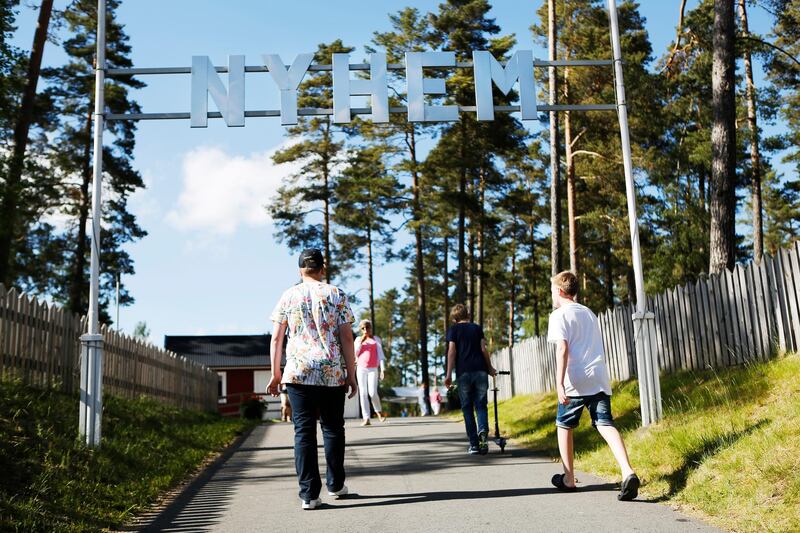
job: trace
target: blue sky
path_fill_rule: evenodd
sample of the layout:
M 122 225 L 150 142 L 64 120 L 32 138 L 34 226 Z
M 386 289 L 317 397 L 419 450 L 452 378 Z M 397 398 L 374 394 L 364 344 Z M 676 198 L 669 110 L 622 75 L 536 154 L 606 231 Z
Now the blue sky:
M 132 210 L 150 235 L 128 248 L 135 261 L 136 275 L 125 280 L 137 303 L 120 311 L 120 328 L 130 332 L 137 321 L 147 321 L 153 341 L 160 345 L 165 334 L 226 334 L 270 332 L 269 313 L 283 290 L 297 280 L 296 258 L 274 240 L 272 227 L 263 207 L 290 169 L 273 166 L 269 156 L 287 139 L 277 118 L 248 119 L 245 128 L 226 128 L 222 120 L 210 121 L 207 129 L 190 129 L 188 121 L 151 121 L 139 123 L 134 165 L 141 171 L 148 187 L 131 198 Z M 139 0 L 123 2 L 118 15 L 130 37 L 135 67 L 190 66 L 192 55 L 209 55 L 216 64 L 226 64 L 228 54 L 246 54 L 247 64 L 257 64 L 261 53 L 278 53 L 288 64 L 297 53 L 315 51 L 317 44 L 339 38 L 357 50 L 353 58 L 360 58 L 374 31 L 389 30 L 388 15 L 408 6 L 434 12 L 439 2 L 405 1 L 324 1 L 266 2 L 262 0 Z M 189 111 L 189 76 L 147 77 L 148 86 L 134 95 L 147 113 Z M 492 14 L 504 33 L 516 33 L 519 49 L 534 49 L 535 57 L 546 58 L 546 51 L 534 43 L 529 28 L 542 1 L 494 0 Z M 656 56 L 661 56 L 674 35 L 680 0 L 642 0 L 641 5 Z M 277 95 L 267 78 L 248 77 L 247 109 L 277 108 Z M 405 285 L 405 264 L 382 265 L 376 273 L 377 292 Z M 24 8 L 19 20 L 15 44 L 29 49 L 35 26 L 36 12 Z M 51 67 L 63 63 L 64 53 L 50 43 L 44 54 L 44 63 Z M 764 12 L 752 8 L 751 30 L 767 32 L 769 22 Z M 364 300 L 366 283 L 363 278 L 350 281 L 346 288 Z M 64 8 L 66 0 L 56 0 L 56 8 Z

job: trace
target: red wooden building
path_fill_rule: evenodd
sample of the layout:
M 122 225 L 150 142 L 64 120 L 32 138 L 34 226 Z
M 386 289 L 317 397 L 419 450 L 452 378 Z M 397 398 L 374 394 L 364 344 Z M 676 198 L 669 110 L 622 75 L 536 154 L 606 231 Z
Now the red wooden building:
M 219 411 L 224 415 L 237 416 L 241 402 L 257 394 L 263 398 L 269 379 L 271 367 L 270 358 L 270 350 L 271 334 L 262 335 L 218 335 L 196 336 L 165 336 L 164 349 L 177 353 L 204 365 L 217 372 L 218 376 Z M 269 416 L 279 416 L 271 411 L 276 410 L 275 402 L 269 401 Z

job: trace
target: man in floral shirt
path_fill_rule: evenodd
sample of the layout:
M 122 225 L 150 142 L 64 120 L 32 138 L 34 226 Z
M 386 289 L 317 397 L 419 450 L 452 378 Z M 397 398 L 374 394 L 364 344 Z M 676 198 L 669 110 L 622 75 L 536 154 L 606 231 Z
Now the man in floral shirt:
M 327 486 L 329 495 L 337 498 L 346 495 L 344 462 L 345 444 L 344 417 L 344 402 L 346 392 L 351 399 L 357 392 L 352 325 L 354 318 L 346 295 L 337 288 L 322 281 L 325 273 L 324 257 L 318 249 L 308 249 L 301 254 L 299 260 L 301 282 L 285 291 L 271 316 L 273 331 L 271 346 L 272 376 L 266 392 L 277 397 L 281 382 L 286 385 L 293 412 L 295 431 L 295 463 L 303 509 L 314 509 L 320 505 L 321 482 L 317 456 L 317 437 L 316 420 L 319 415 L 323 436 L 327 468 Z M 282 373 L 280 366 L 283 353 L 284 339 L 288 334 L 286 365 Z

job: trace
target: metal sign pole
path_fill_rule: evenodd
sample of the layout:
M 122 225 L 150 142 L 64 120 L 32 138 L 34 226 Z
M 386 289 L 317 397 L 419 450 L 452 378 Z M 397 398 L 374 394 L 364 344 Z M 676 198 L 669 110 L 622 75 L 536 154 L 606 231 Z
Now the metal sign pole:
M 81 393 L 79 430 L 87 445 L 91 447 L 99 446 L 101 437 L 102 401 L 102 367 L 103 339 L 99 331 L 99 279 L 100 231 L 102 212 L 103 135 L 104 129 L 104 90 L 106 43 L 106 0 L 98 0 L 97 17 L 97 48 L 95 66 L 94 153 L 93 158 L 91 267 L 88 321 L 88 333 L 81 337 Z
M 643 426 L 647 426 L 661 418 L 661 405 L 659 371 L 655 341 L 655 328 L 654 313 L 646 311 L 646 300 L 643 282 L 643 273 L 636 208 L 635 185 L 633 178 L 630 139 L 622 65 L 618 18 L 616 0 L 608 0 L 611 39 L 615 79 L 616 99 L 620 130 L 631 240 L 631 246 L 636 292 L 636 311 L 633 316 L 635 337 L 634 341 L 636 353 L 642 421 Z

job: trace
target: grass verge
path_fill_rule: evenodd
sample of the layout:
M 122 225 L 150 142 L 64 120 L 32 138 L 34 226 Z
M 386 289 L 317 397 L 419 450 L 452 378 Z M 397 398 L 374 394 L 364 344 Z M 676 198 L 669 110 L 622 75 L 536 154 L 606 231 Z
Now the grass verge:
M 717 526 L 734 531 L 800 531 L 800 365 L 800 356 L 794 354 L 763 363 L 718 371 L 693 372 L 661 377 L 664 421 L 647 429 L 640 428 L 638 385 L 633 381 L 615 384 L 612 407 L 617 426 L 622 432 L 633 464 L 644 483 L 640 498 L 668 502 L 698 513 Z M 554 422 L 556 402 L 555 394 L 517 397 L 499 404 L 500 427 L 519 443 L 555 457 L 558 453 Z M 580 426 L 575 432 L 576 468 L 612 480 L 619 480 L 619 471 L 611 453 L 584 413 Z
M 104 399 L 103 443 L 98 450 L 87 449 L 77 438 L 78 397 L 49 390 L 32 389 L 17 382 L 2 381 L 0 387 L 0 531 L 93 531 L 116 527 L 157 500 L 160 494 L 182 480 L 212 453 L 218 451 L 253 424 L 239 419 L 223 419 L 217 415 L 168 407 L 148 399 L 130 400 L 109 396 Z

